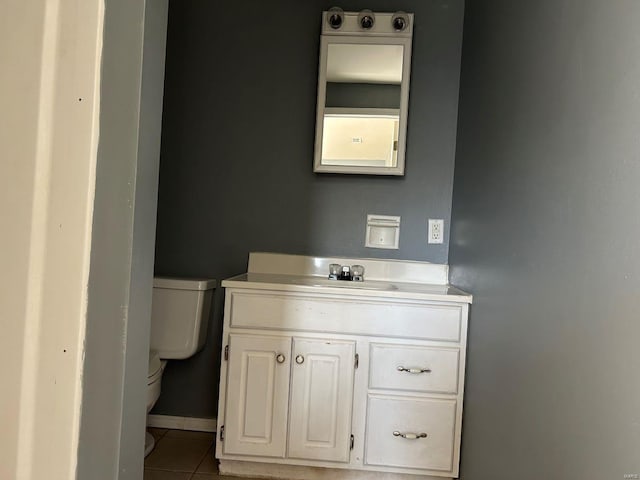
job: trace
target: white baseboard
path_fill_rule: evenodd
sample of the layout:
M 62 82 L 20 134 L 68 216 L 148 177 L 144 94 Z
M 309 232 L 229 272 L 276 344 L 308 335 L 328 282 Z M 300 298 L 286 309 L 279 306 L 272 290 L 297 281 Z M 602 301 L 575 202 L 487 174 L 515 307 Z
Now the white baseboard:
M 199 431 L 208 432 L 216 432 L 217 426 L 217 418 L 206 418 L 186 417 L 163 415 L 151 415 L 147 415 L 147 427 L 164 428 L 183 430 Z

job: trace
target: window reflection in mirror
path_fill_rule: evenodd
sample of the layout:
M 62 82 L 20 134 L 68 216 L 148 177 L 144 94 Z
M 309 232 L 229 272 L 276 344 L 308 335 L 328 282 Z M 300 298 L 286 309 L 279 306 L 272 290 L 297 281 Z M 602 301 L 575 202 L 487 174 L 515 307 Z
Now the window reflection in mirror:
M 408 95 L 408 82 L 411 38 L 363 35 L 359 37 L 354 35 L 342 36 L 334 34 L 321 36 L 320 69 L 318 92 L 318 108 L 314 170 L 318 172 L 326 172 L 403 175 L 404 171 L 404 157 Z M 346 23 L 348 27 L 349 18 L 347 13 Z
M 357 113 L 350 111 L 346 113 L 337 113 L 330 109 L 325 108 L 322 145 L 322 164 L 327 165 L 353 165 L 383 167 L 393 167 L 397 165 L 397 144 L 399 119 L 398 114 L 391 111 L 389 114 L 367 112 Z M 377 110 L 375 109 L 359 109 L 363 110 Z

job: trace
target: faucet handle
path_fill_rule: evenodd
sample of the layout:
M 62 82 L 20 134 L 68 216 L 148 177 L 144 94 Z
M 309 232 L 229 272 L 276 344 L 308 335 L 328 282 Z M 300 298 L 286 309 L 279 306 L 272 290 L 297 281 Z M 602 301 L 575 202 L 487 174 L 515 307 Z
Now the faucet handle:
M 341 273 L 341 268 L 342 268 L 340 264 L 333 263 L 329 265 L 329 279 L 338 279 Z
M 351 268 L 352 275 L 352 279 L 355 281 L 363 281 L 364 279 L 364 274 L 365 268 L 361 265 L 353 265 Z

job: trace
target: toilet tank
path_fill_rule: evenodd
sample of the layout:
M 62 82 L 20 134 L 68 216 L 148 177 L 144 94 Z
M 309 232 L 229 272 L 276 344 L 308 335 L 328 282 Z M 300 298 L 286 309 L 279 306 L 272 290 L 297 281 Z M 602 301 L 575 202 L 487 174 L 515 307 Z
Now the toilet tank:
M 203 348 L 206 340 L 207 329 L 213 294 L 216 284 L 216 280 L 170 277 L 155 277 L 152 300 L 151 330 L 150 349 L 158 352 L 160 359 L 184 359 L 190 357 Z

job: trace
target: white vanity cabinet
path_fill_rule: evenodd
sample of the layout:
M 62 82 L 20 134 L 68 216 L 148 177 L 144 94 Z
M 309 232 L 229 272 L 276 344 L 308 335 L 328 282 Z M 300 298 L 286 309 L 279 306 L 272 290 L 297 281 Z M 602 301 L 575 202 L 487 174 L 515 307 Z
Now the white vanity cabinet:
M 379 281 L 356 286 L 343 283 L 317 286 L 304 275 L 253 272 L 249 273 L 223 282 L 226 289 L 223 340 L 225 346 L 222 360 L 216 453 L 220 461 L 220 473 L 269 476 L 276 478 L 321 478 L 316 467 L 332 468 L 331 478 L 348 478 L 359 471 L 368 471 L 370 479 L 381 473 L 418 474 L 425 478 L 457 478 L 460 446 L 468 308 L 472 296 L 446 285 L 393 283 L 393 288 Z
M 222 447 L 224 454 L 306 459 L 346 462 L 349 458 L 354 372 L 355 342 L 333 340 L 329 338 L 304 338 L 285 336 L 230 334 L 226 355 L 227 373 L 226 411 Z

